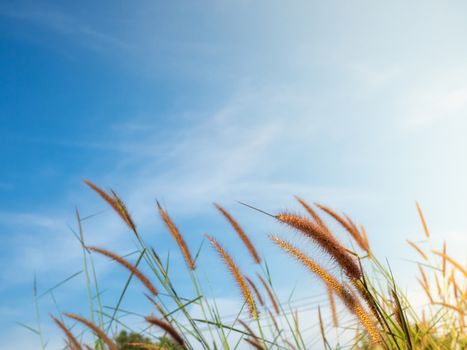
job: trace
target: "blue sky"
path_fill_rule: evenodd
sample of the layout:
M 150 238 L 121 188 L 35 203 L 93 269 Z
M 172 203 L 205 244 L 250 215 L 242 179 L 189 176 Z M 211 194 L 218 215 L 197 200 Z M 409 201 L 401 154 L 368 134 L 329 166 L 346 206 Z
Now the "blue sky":
M 180 224 L 192 246 L 197 246 L 206 231 L 218 236 L 236 255 L 244 252 L 211 204 L 215 201 L 224 204 L 246 226 L 265 255 L 276 252 L 266 241 L 266 233 L 283 231 L 268 220 L 236 204 L 239 199 L 273 212 L 289 207 L 296 208 L 294 194 L 341 209 L 366 226 L 375 250 L 401 270 L 401 280 L 409 281 L 416 268 L 402 259 L 415 257 L 403 240 L 423 238 L 414 203 L 420 200 L 437 243 L 446 238 L 455 256 L 465 258 L 467 180 L 467 88 L 466 3 L 456 1 L 413 3 L 395 1 L 385 4 L 368 1 L 299 1 L 285 4 L 279 1 L 220 1 L 186 2 L 141 1 L 63 2 L 39 1 L 3 1 L 0 5 L 0 122 L 0 238 L 0 312 L 0 338 L 9 340 L 21 336 L 23 349 L 36 348 L 37 340 L 17 327 L 13 321 L 33 324 L 31 294 L 34 272 L 42 291 L 81 268 L 79 247 L 67 225 L 73 226 L 75 204 L 85 216 L 107 209 L 80 181 L 83 177 L 119 191 L 145 234 L 164 252 L 176 250 L 155 215 L 154 200 L 159 198 Z M 85 225 L 91 242 L 125 253 L 132 246 L 131 236 L 108 209 Z M 65 286 L 60 305 L 79 309 L 80 280 Z M 102 260 L 102 280 L 119 287 L 108 264 Z M 277 262 L 277 280 L 283 282 L 286 270 Z M 228 301 L 236 296 L 228 289 L 217 292 Z M 44 315 L 54 310 L 49 300 L 42 304 Z M 16 348 L 7 341 L 7 349 Z

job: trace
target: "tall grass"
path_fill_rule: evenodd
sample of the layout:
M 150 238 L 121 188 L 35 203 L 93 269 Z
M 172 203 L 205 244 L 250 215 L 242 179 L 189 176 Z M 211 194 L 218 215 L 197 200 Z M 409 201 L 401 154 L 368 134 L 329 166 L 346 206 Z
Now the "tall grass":
M 215 300 L 208 298 L 205 289 L 210 287 L 201 283 L 199 261 L 201 249 L 196 250 L 189 246 L 167 211 L 157 202 L 156 209 L 185 260 L 193 297 L 187 299 L 176 289 L 172 280 L 178 273 L 169 269 L 169 260 L 165 264 L 156 251 L 142 239 L 137 227 L 124 203 L 114 191 L 107 192 L 89 181 L 85 181 L 118 215 L 136 237 L 139 259 L 134 264 L 125 258 L 102 247 L 88 247 L 84 239 L 79 212 L 77 216 L 79 231 L 76 235 L 83 247 L 83 261 L 90 311 L 88 317 L 67 313 L 63 315 L 85 327 L 79 333 L 75 324 L 67 326 L 61 315 L 51 317 L 62 332 L 65 346 L 70 350 L 89 349 L 118 349 L 111 331 L 112 322 L 124 326 L 118 318 L 120 304 L 133 278 L 138 279 L 147 290 L 145 297 L 158 315 L 139 315 L 162 339 L 171 339 L 170 343 L 162 342 L 158 345 L 141 343 L 132 344 L 139 349 L 237 349 L 241 348 L 298 350 L 314 348 L 393 349 L 464 349 L 467 345 L 465 330 L 465 314 L 467 303 L 466 268 L 447 253 L 446 243 L 441 250 L 428 249 L 430 236 L 428 226 L 418 203 L 417 208 L 426 238 L 421 242 L 407 241 L 420 257 L 418 280 L 429 301 L 421 309 L 412 305 L 407 297 L 397 285 L 388 265 L 380 262 L 373 254 L 369 240 L 363 226 L 358 227 L 350 218 L 320 204 L 310 205 L 301 198 L 295 197 L 304 209 L 304 215 L 287 212 L 270 215 L 272 219 L 298 232 L 321 250 L 321 255 L 325 255 L 336 263 L 330 268 L 320 265 L 320 258 L 276 235 L 271 235 L 270 239 L 278 248 L 277 253 L 290 257 L 291 266 L 301 266 L 317 277 L 327 291 L 332 319 L 330 324 L 325 323 L 321 306 L 318 310 L 318 323 L 313 325 L 321 335 L 322 346 L 317 343 L 309 344 L 304 341 L 304 327 L 298 313 L 290 307 L 289 301 L 281 301 L 277 296 L 266 259 L 261 259 L 251 239 L 232 215 L 220 205 L 214 205 L 233 229 L 251 257 L 254 270 L 258 271 L 255 280 L 239 269 L 234 257 L 213 236 L 205 235 L 212 247 L 212 253 L 218 252 L 219 261 L 232 276 L 232 285 L 237 285 L 244 306 L 230 319 L 221 313 Z M 95 277 L 94 260 L 96 254 L 107 256 L 129 272 L 129 277 L 112 313 L 108 314 L 99 299 L 100 291 Z M 330 229 L 320 212 L 338 223 L 354 242 L 358 250 L 353 250 L 343 244 Z M 346 339 L 344 344 L 336 345 L 334 329 L 355 331 L 354 335 Z M 202 317 L 195 316 L 192 305 L 201 311 Z M 143 273 L 141 267 L 144 262 L 149 273 Z M 314 307 L 313 302 L 307 301 L 307 307 Z M 85 335 L 87 329 L 95 338 Z M 41 344 L 45 347 L 41 330 Z

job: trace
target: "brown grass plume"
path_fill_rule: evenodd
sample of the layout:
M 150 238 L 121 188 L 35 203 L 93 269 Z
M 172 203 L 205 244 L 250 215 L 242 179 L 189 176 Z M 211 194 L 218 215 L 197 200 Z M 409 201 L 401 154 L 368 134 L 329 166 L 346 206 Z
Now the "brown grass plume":
M 136 233 L 136 226 L 129 213 L 126 207 L 122 201 L 117 194 L 113 191 L 111 191 L 111 196 L 99 187 L 90 181 L 86 180 L 83 180 L 84 183 L 98 194 L 104 201 L 108 203 L 121 218 L 127 225 L 132 231 Z
M 69 344 L 70 349 L 73 350 L 82 350 L 82 348 L 80 344 L 73 334 L 72 333 L 65 325 L 65 324 L 53 316 L 51 316 L 52 319 L 65 335 Z
M 158 201 L 156 201 L 159 213 L 162 219 L 166 225 L 170 233 L 175 240 L 180 249 L 188 267 L 192 270 L 194 270 L 196 266 L 195 267 L 195 262 L 192 257 L 187 245 L 183 237 L 175 224 L 171 219 L 167 212 L 163 209 Z
M 361 249 L 368 252 L 368 247 L 367 243 L 351 219 L 347 216 L 344 218 L 330 208 L 326 206 L 320 204 L 316 204 L 316 206 L 326 213 L 339 223 L 352 237 Z
M 133 273 L 134 276 L 141 281 L 146 288 L 150 291 L 152 295 L 157 296 L 158 294 L 157 290 L 147 277 L 139 270 L 129 262 L 120 256 L 114 253 L 107 250 L 91 246 L 88 246 L 87 249 L 98 253 L 108 257 L 115 261 Z
M 94 332 L 98 338 L 100 338 L 107 346 L 109 350 L 118 350 L 118 348 L 114 341 L 107 336 L 103 330 L 90 321 L 82 317 L 75 314 L 69 313 L 65 313 L 64 315 L 72 319 L 73 319 L 82 324 Z
M 258 289 L 254 282 L 248 277 L 246 276 L 244 276 L 246 280 L 247 281 L 251 288 L 254 292 L 261 306 L 265 305 L 264 304 L 263 298 L 262 298 L 261 294 L 260 294 Z
M 280 314 L 280 310 L 278 304 L 278 303 L 271 289 L 268 284 L 260 274 L 257 274 L 257 275 L 266 291 L 272 304 L 275 311 L 278 315 Z
M 214 205 L 227 220 L 234 229 L 246 247 L 255 262 L 255 263 L 260 264 L 261 260 L 254 246 L 248 236 L 235 219 L 222 207 L 219 204 L 215 203 Z
M 160 328 L 169 334 L 174 341 L 183 348 L 185 349 L 186 348 L 185 343 L 182 337 L 178 332 L 169 322 L 165 321 L 153 316 L 149 316 L 145 318 L 147 322 Z
M 275 217 L 281 222 L 301 232 L 314 241 L 338 263 L 349 277 L 357 279 L 361 277 L 361 272 L 358 265 L 354 259 L 341 244 L 329 231 L 325 230 L 320 226 L 309 220 L 299 215 L 285 213 L 281 213 Z

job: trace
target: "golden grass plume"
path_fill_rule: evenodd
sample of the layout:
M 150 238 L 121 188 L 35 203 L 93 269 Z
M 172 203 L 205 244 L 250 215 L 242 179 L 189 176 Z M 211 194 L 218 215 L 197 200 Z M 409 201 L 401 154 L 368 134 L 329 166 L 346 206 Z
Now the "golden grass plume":
M 219 204 L 215 203 L 215 206 L 219 211 L 227 220 L 234 229 L 242 241 L 252 257 L 255 263 L 260 264 L 261 260 L 258 253 L 247 234 L 245 232 L 241 227 L 237 221 L 222 207 Z
M 424 232 L 427 238 L 431 237 L 430 236 L 430 233 L 426 223 L 426 221 L 423 214 L 422 210 L 418 201 L 416 201 L 416 207 L 422 224 Z
M 110 251 L 96 247 L 88 246 L 87 249 L 108 257 L 115 261 L 124 267 L 132 273 L 151 293 L 152 295 L 156 296 L 158 295 L 158 291 L 146 276 L 139 270 L 129 262 L 125 259 L 118 255 Z
M 229 254 L 225 250 L 213 237 L 207 235 L 206 237 L 217 251 L 221 257 L 228 267 L 238 285 L 246 303 L 251 317 L 257 320 L 258 316 L 258 313 L 254 299 L 250 290 L 248 287 L 246 280 Z
M 327 286 L 327 291 L 328 297 L 330 304 L 330 306 L 332 317 L 334 327 L 338 327 L 338 320 L 335 303 L 334 297 L 332 289 Z
M 423 259 L 427 261 L 428 260 L 428 256 L 426 254 L 416 243 L 411 241 L 407 239 L 408 240 L 406 240 L 409 245 L 421 255 Z
M 302 206 L 315 221 L 318 225 L 319 225 L 324 229 L 328 230 L 327 226 L 321 218 L 311 206 L 304 200 L 301 197 L 295 196 L 295 198 Z
M 340 298 L 351 312 L 353 312 L 358 318 L 374 342 L 378 344 L 381 340 L 380 334 L 371 317 L 364 309 L 359 302 L 346 287 L 333 276 L 299 249 L 276 236 L 270 236 L 270 239 L 297 260 L 304 266 L 319 277 L 324 282 L 328 288 L 332 289 Z
M 111 194 L 110 195 L 92 182 L 88 180 L 83 180 L 84 183 L 98 194 L 104 201 L 108 203 L 121 218 L 134 233 L 136 233 L 136 226 L 123 202 L 115 192 L 111 190 Z
M 179 230 L 173 221 L 168 214 L 162 207 L 158 201 L 156 201 L 159 213 L 162 219 L 166 225 L 170 233 L 175 240 L 181 251 L 184 258 L 189 269 L 194 270 L 196 266 L 191 254 L 185 241 Z
M 361 249 L 365 251 L 368 251 L 367 243 L 353 222 L 346 214 L 344 218 L 330 208 L 321 204 L 316 204 L 316 206 L 326 213 L 339 223 L 352 237 Z
M 361 271 L 358 265 L 352 256 L 348 253 L 346 249 L 329 231 L 325 230 L 320 226 L 309 220 L 299 215 L 286 213 L 282 213 L 276 216 L 277 220 L 301 232 L 314 241 L 338 263 L 349 277 L 357 279 L 361 277 Z

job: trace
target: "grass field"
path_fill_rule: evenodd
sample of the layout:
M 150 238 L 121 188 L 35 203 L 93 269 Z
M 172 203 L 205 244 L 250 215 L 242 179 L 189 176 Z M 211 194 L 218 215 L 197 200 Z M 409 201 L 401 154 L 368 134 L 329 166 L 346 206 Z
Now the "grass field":
M 296 308 L 278 298 L 267 262 L 261 258 L 249 237 L 238 222 L 221 205 L 215 205 L 220 214 L 233 229 L 251 257 L 251 269 L 247 271 L 240 270 L 235 259 L 221 242 L 206 234 L 205 241 L 212 249 L 203 249 L 202 254 L 216 254 L 239 291 L 244 305 L 233 318 L 224 318 L 215 301 L 206 297 L 206 287 L 200 280 L 203 266 L 199 266 L 200 250 L 192 251 L 167 211 L 158 202 L 156 208 L 169 233 L 180 249 L 190 278 L 186 283 L 191 286 L 194 297 L 187 299 L 179 293 L 172 282 L 172 276 L 178 272 L 169 269 L 169 261 L 163 261 L 158 253 L 141 238 L 136 225 L 122 200 L 112 191 L 107 192 L 86 180 L 87 185 L 112 207 L 135 236 L 139 246 L 136 263 L 101 247 L 87 246 L 84 240 L 80 215 L 76 212 L 79 230 L 75 233 L 82 244 L 84 268 L 90 313 L 85 317 L 70 312 L 52 316 L 54 321 L 63 334 L 65 346 L 69 349 L 241 349 L 245 348 L 268 349 L 431 349 L 464 349 L 467 345 L 465 330 L 465 314 L 467 303 L 466 268 L 447 253 L 446 243 L 440 248 L 430 247 L 430 232 L 418 202 L 417 207 L 425 237 L 419 242 L 406 241 L 419 255 L 419 276 L 413 279 L 422 287 L 428 301 L 422 308 L 413 306 L 408 298 L 397 285 L 389 265 L 380 261 L 372 254 L 371 241 L 362 225 L 358 227 L 350 218 L 320 204 L 311 205 L 300 198 L 296 198 L 303 209 L 302 213 L 281 212 L 274 214 L 262 212 L 278 223 L 296 232 L 317 247 L 321 253 L 333 261 L 333 269 L 320 264 L 321 257 L 312 256 L 301 246 L 274 234 L 269 237 L 272 245 L 277 246 L 277 253 L 290 257 L 290 267 L 301 266 L 315 276 L 327 290 L 327 311 L 318 306 L 318 322 L 315 326 L 320 338 L 311 345 L 305 342 L 302 332 L 307 326 L 300 319 Z M 145 316 L 149 333 L 131 335 L 124 342 L 114 333 L 109 332 L 112 324 L 118 324 L 121 330 L 126 326 L 117 317 L 121 302 L 132 279 L 138 280 L 147 291 L 141 295 L 152 307 Z M 131 273 L 116 306 L 111 314 L 102 308 L 93 260 L 95 255 L 103 255 Z M 329 220 L 337 222 L 355 243 L 355 251 L 343 245 L 329 227 Z M 334 330 L 345 330 L 347 336 L 336 342 Z M 194 304 L 204 317 L 200 318 L 191 313 Z M 323 322 L 322 313 L 330 313 L 332 322 Z M 145 264 L 149 273 L 143 273 L 142 264 Z M 39 326 L 38 335 L 43 336 Z

